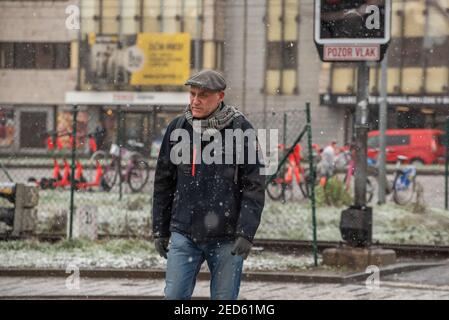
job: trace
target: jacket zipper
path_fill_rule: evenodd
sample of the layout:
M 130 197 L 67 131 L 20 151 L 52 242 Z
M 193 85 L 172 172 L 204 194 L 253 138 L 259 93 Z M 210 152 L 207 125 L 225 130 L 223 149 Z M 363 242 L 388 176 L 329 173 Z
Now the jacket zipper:
M 191 175 L 194 176 L 195 176 L 195 171 L 196 155 L 196 147 L 197 146 L 193 145 L 193 157 L 192 170 Z

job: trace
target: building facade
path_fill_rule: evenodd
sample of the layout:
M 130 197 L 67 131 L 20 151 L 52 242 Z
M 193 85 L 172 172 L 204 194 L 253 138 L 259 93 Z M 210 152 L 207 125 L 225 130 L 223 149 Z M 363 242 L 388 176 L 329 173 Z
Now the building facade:
M 64 27 L 66 16 L 64 12 L 68 5 L 78 3 L 74 1 L 0 1 L 0 153 L 7 154 L 19 152 L 37 154 L 46 152 L 45 147 L 46 131 L 61 126 L 70 113 L 65 104 L 65 92 L 74 89 L 76 85 L 77 51 L 77 33 Z
M 264 127 L 279 128 L 279 123 L 271 121 L 273 114 L 303 110 L 307 101 L 311 103 L 313 134 L 314 142 L 323 145 L 334 139 L 342 144 L 352 139 L 357 73 L 356 64 L 322 63 L 316 50 L 313 37 L 314 1 L 296 0 L 81 0 L 77 1 L 0 1 L 0 148 L 0 152 L 45 153 L 44 138 L 33 133 L 51 130 L 69 131 L 71 126 L 71 106 L 65 102 L 65 93 L 76 89 L 91 94 L 94 101 L 101 93 L 108 92 L 124 103 L 81 103 L 78 119 L 81 132 L 88 133 L 101 125 L 106 131 L 105 148 L 115 140 L 119 130 L 123 141 L 134 139 L 144 143 L 147 150 L 169 121 L 184 110 L 186 103 L 159 99 L 158 92 L 174 96 L 187 92 L 183 84 L 134 84 L 130 73 L 120 63 L 126 48 L 137 44 L 140 34 L 151 33 L 169 35 L 183 33 L 189 36 L 189 73 L 208 68 L 221 70 L 229 81 L 225 101 L 237 106 L 251 118 L 253 114 L 264 114 Z M 449 110 L 449 71 L 448 14 L 449 0 L 415 1 L 393 0 L 392 37 L 388 53 L 389 128 L 414 127 L 442 127 Z M 378 100 L 380 84 L 380 64 L 372 63 L 370 71 L 370 121 L 373 130 L 378 126 Z M 290 143 L 297 136 L 306 118 L 302 117 L 287 119 L 288 126 L 283 128 Z M 80 31 L 67 28 L 67 7 L 75 4 L 81 13 Z M 147 104 L 129 105 L 125 97 L 131 93 L 146 94 L 150 98 Z

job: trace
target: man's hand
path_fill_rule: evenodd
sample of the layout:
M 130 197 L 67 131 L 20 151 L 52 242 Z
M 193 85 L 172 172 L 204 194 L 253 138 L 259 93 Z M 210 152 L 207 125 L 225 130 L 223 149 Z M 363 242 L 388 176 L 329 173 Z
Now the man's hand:
M 168 251 L 169 238 L 167 237 L 163 237 L 161 238 L 156 238 L 154 241 L 156 250 L 159 254 L 162 257 L 166 259 L 167 259 L 167 253 L 169 250 Z
M 246 259 L 250 252 L 252 245 L 252 243 L 244 238 L 242 237 L 238 237 L 235 241 L 234 245 L 231 251 L 231 254 L 234 255 L 239 255 L 243 257 L 243 259 Z

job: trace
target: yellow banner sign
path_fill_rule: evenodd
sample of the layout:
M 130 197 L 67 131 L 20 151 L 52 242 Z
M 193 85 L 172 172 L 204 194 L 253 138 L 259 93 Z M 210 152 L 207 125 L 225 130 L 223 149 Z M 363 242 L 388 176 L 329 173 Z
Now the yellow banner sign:
M 132 73 L 131 80 L 131 85 L 183 85 L 190 75 L 190 35 L 186 33 L 168 34 L 152 33 L 142 33 L 137 36 L 136 46 L 141 50 L 144 55 L 144 60 L 143 67 L 139 70 Z

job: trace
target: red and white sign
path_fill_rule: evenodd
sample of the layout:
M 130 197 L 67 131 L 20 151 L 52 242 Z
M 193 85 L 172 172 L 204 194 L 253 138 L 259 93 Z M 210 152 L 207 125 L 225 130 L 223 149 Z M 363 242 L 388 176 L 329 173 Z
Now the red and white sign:
M 324 48 L 323 60 L 326 61 L 378 61 L 380 58 L 380 45 L 376 44 L 358 45 L 348 45 L 338 44 L 326 45 L 325 43 Z

